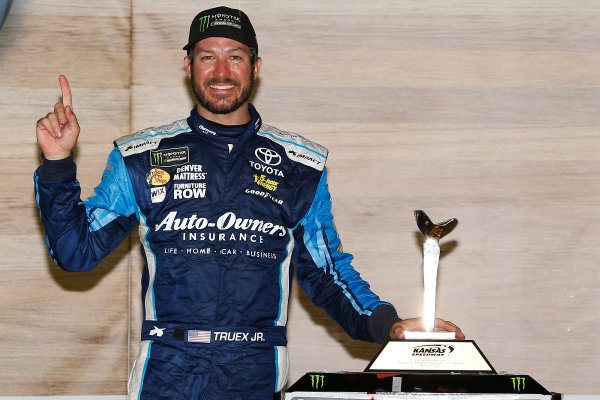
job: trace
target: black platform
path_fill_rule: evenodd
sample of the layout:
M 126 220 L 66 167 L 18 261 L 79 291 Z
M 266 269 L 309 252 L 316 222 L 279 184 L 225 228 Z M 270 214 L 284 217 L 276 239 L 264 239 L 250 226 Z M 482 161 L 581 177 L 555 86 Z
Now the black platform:
M 284 400 L 321 399 L 350 399 L 354 400 L 373 399 L 398 399 L 417 400 L 426 397 L 438 399 L 455 399 L 459 400 L 474 399 L 480 400 L 484 399 L 555 400 L 560 399 L 561 395 L 551 393 L 528 375 L 449 373 L 379 373 L 366 372 L 334 373 L 312 372 L 306 374 L 291 386 L 285 393 Z

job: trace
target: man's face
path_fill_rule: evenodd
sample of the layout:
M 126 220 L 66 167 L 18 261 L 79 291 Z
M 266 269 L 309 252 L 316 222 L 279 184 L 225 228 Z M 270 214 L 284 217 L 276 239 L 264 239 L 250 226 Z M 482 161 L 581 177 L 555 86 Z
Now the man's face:
M 214 37 L 205 39 L 197 43 L 194 48 L 193 63 L 186 57 L 185 66 L 192 83 L 192 87 L 199 104 L 199 106 L 214 114 L 227 114 L 232 113 L 248 102 L 252 92 L 255 78 L 258 74 L 261 62 L 259 58 L 252 67 L 249 47 L 229 38 Z

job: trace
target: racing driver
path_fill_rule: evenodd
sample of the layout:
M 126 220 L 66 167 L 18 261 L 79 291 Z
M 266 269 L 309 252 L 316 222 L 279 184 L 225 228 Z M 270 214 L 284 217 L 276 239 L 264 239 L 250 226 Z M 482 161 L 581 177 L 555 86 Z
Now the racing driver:
M 143 321 L 140 350 L 129 377 L 127 399 L 270 399 L 284 388 L 289 370 L 286 334 L 287 310 L 294 267 L 301 287 L 316 305 L 322 307 L 352 338 L 382 343 L 390 339 L 402 339 L 404 330 L 423 330 L 421 319 L 399 319 L 394 306 L 379 299 L 351 265 L 352 255 L 342 252 L 340 240 L 334 227 L 325 166 L 327 149 L 294 133 L 282 131 L 265 123 L 249 101 L 261 64 L 255 32 L 245 12 L 221 6 L 200 12 L 191 23 L 184 64 L 198 103 L 189 116 L 163 126 L 148 128 L 116 140 L 99 185 L 88 199 L 81 202 L 73 151 L 81 128 L 73 111 L 70 87 L 65 75 L 58 78 L 63 96 L 51 112 L 37 122 L 36 132 L 43 159 L 35 174 L 35 190 L 51 256 L 60 267 L 68 271 L 87 271 L 93 268 L 138 226 L 145 265 L 142 278 Z M 465 338 L 459 328 L 447 321 L 436 319 L 436 328 L 456 332 L 457 338 Z

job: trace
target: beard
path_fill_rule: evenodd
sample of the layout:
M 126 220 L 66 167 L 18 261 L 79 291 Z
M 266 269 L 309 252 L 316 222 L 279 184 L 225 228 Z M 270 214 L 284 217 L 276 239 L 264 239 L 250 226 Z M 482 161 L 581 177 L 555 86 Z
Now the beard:
M 214 79 L 207 81 L 202 84 L 195 79 L 193 69 L 192 67 L 191 72 L 191 81 L 193 91 L 200 106 L 214 114 L 227 114 L 236 111 L 250 99 L 254 85 L 254 75 L 252 71 L 250 72 L 247 86 L 242 86 L 240 82 L 230 79 Z M 229 96 L 225 96 L 221 98 L 217 97 L 217 100 L 210 99 L 207 95 L 207 90 L 210 85 L 233 85 L 239 89 L 241 89 L 238 96 L 232 102 L 228 102 L 227 100 Z

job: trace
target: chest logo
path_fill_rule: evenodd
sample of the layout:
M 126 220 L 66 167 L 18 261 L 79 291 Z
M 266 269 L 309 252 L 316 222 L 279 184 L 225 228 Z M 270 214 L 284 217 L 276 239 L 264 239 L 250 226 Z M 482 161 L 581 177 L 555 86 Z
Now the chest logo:
M 280 164 L 282 160 L 281 156 L 275 151 L 271 149 L 265 148 L 257 148 L 255 151 L 255 155 L 257 159 L 264 163 L 270 166 L 276 166 Z
M 269 179 L 264 175 L 260 175 L 254 174 L 254 182 L 258 185 L 270 191 L 276 191 L 278 186 L 279 182 L 275 181 L 276 180 Z
M 154 203 L 159 203 L 163 201 L 165 199 L 166 195 L 166 187 L 164 186 L 160 186 L 156 187 L 152 187 L 150 190 L 151 196 L 151 202 Z
M 152 150 L 150 153 L 150 165 L 155 166 L 166 167 L 182 165 L 189 162 L 189 147 L 180 147 L 178 148 L 165 149 L 157 150 Z
M 148 185 L 155 186 L 159 186 L 164 185 L 168 183 L 170 179 L 170 174 L 162 169 L 156 168 L 151 169 L 146 175 L 146 181 Z

